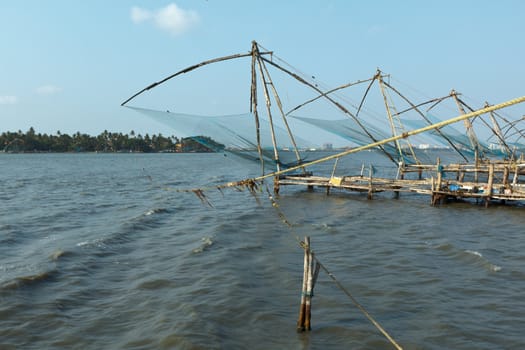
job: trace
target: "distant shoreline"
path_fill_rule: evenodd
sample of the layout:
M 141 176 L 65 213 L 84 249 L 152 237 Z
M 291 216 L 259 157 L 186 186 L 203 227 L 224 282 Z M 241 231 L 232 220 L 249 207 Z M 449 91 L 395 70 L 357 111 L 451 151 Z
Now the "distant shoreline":
M 14 151 L 8 151 L 0 150 L 0 154 L 193 154 L 200 153 L 198 154 L 209 153 L 218 153 L 214 151 L 152 151 L 148 152 L 136 151 L 22 151 L 18 152 Z
M 106 130 L 97 136 L 93 136 L 78 132 L 72 135 L 65 134 L 58 131 L 54 135 L 38 133 L 31 127 L 27 132 L 4 132 L 0 134 L 0 152 L 9 153 L 106 153 L 207 153 L 222 150 L 225 146 L 208 137 L 200 135 L 180 138 L 173 135 L 169 136 L 144 134 L 146 135 L 137 134 L 132 130 L 129 134 L 113 133 Z

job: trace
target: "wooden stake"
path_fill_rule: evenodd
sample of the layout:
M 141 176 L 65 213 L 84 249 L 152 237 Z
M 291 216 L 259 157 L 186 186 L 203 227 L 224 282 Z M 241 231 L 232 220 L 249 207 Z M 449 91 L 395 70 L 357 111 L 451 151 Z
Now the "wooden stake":
M 313 292 L 320 268 L 320 264 L 316 263 L 313 252 L 310 249 L 310 237 L 306 236 L 304 242 L 304 266 L 302 290 L 301 299 L 301 303 L 297 325 L 297 332 L 302 332 L 311 330 L 311 311 Z
M 509 170 L 509 167 L 505 165 L 504 167 L 503 180 L 503 185 L 505 189 L 508 187 Z
M 373 169 L 372 165 L 370 165 L 369 174 L 369 183 L 368 194 L 368 198 L 370 201 L 373 197 L 373 190 L 372 183 Z
M 309 331 L 311 328 L 311 299 L 313 295 L 313 256 L 309 248 L 308 250 L 308 266 L 307 283 L 305 301 L 305 316 L 304 329 Z
M 305 331 L 306 306 L 307 287 L 308 279 L 308 272 L 310 264 L 309 261 L 310 256 L 309 252 L 310 242 L 310 237 L 306 236 L 304 240 L 304 257 L 303 274 L 303 278 L 301 298 L 301 303 L 299 312 L 299 316 L 297 324 L 297 332 L 301 332 Z
M 488 207 L 489 203 L 491 199 L 492 193 L 493 184 L 494 174 L 494 165 L 492 162 L 489 166 L 488 182 L 487 185 L 486 192 L 487 190 L 487 195 L 485 199 L 485 207 Z

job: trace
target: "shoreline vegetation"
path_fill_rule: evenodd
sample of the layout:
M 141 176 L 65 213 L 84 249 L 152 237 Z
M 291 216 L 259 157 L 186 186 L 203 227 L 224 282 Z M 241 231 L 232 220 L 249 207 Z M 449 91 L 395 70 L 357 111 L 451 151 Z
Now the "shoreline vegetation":
M 206 136 L 182 138 L 174 136 L 164 136 L 160 133 L 152 135 L 147 134 L 143 135 L 137 134 L 132 130 L 129 134 L 115 133 L 104 130 L 101 134 L 94 136 L 77 132 L 72 135 L 65 134 L 58 131 L 54 134 L 37 133 L 32 127 L 25 133 L 20 130 L 16 132 L 1 132 L 0 137 L 0 152 L 11 153 L 59 153 L 92 152 L 115 153 L 181 153 L 214 152 L 225 147 Z

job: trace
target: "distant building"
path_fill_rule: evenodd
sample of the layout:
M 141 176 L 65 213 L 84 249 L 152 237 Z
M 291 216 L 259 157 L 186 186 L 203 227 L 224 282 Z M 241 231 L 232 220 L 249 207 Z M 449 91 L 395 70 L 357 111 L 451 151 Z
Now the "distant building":
M 331 143 L 325 143 L 322 145 L 322 149 L 325 150 L 332 150 L 333 148 L 333 144 Z

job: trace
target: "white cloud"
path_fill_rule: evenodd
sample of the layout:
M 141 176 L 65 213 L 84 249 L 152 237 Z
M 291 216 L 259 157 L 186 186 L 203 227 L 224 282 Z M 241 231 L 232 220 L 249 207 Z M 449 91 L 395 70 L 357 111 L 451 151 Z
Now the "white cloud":
M 3 95 L 5 96 L 0 96 L 0 105 L 16 104 L 18 102 L 18 98 L 15 96 L 7 95 Z
M 59 87 L 52 85 L 45 85 L 37 88 L 36 91 L 39 95 L 52 95 L 57 93 L 61 91 L 62 89 Z
M 175 36 L 180 35 L 195 25 L 200 21 L 199 15 L 195 11 L 182 9 L 173 2 L 165 7 L 153 11 L 137 7 L 133 7 L 131 10 L 131 20 L 135 23 L 140 23 L 150 21 L 160 29 L 166 31 Z

